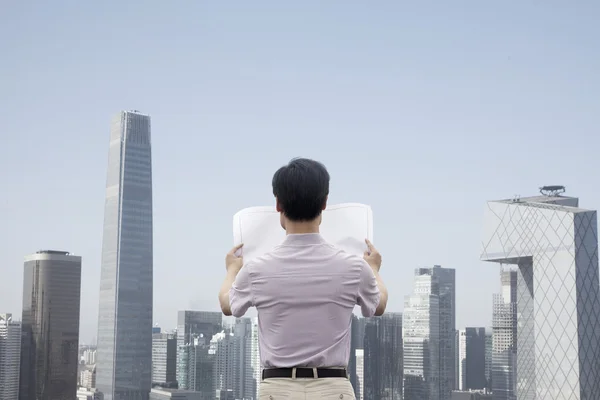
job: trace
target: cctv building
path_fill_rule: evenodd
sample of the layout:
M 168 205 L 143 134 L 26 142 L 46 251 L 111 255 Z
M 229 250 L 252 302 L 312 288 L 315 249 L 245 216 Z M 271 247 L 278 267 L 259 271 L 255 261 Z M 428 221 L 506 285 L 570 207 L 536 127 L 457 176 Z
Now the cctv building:
M 600 399 L 600 362 L 599 287 L 597 220 L 596 211 L 579 208 L 578 199 L 561 195 L 564 187 L 543 187 L 541 196 L 488 202 L 485 216 L 482 261 L 517 265 L 517 362 L 516 387 L 518 400 L 587 400 Z

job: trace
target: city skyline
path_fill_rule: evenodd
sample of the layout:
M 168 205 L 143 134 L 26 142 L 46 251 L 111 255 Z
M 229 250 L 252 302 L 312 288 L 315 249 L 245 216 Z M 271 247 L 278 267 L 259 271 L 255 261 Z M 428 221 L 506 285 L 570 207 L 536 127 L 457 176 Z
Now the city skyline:
M 172 310 L 195 309 L 219 311 L 215 292 L 222 280 L 222 257 L 231 247 L 231 216 L 247 206 L 273 204 L 270 181 L 275 170 L 296 155 L 322 160 L 332 173 L 330 202 L 359 202 L 371 205 L 374 213 L 374 243 L 384 256 L 382 276 L 390 284 L 389 310 L 402 312 L 403 296 L 409 292 L 414 267 L 439 264 L 457 269 L 457 326 L 489 326 L 492 301 L 485 294 L 498 291 L 497 269 L 485 265 L 477 258 L 483 217 L 479 211 L 487 200 L 531 193 L 544 184 L 562 184 L 581 198 L 583 207 L 599 208 L 600 188 L 590 183 L 599 167 L 597 126 L 600 55 L 592 38 L 600 35 L 596 20 L 600 4 L 585 2 L 576 5 L 503 2 L 438 3 L 435 11 L 421 2 L 383 2 L 376 7 L 360 2 L 314 2 L 285 3 L 261 0 L 233 8 L 222 2 L 176 5 L 156 1 L 122 9 L 119 2 L 109 0 L 100 4 L 8 3 L 0 17 L 2 37 L 13 38 L 0 43 L 4 61 L 0 66 L 3 77 L 0 162 L 3 195 L 0 210 L 0 274 L 0 291 L 5 310 L 19 316 L 22 278 L 18 272 L 23 255 L 45 248 L 68 249 L 83 257 L 81 332 L 83 342 L 90 343 L 97 333 L 104 190 L 107 122 L 119 109 L 139 109 L 153 116 L 154 139 L 155 230 L 154 269 L 155 321 L 168 328 L 177 325 Z M 201 248 L 211 249 L 202 253 L 202 263 L 190 261 L 189 252 Z M 397 248 L 403 251 L 402 261 L 395 261 Z

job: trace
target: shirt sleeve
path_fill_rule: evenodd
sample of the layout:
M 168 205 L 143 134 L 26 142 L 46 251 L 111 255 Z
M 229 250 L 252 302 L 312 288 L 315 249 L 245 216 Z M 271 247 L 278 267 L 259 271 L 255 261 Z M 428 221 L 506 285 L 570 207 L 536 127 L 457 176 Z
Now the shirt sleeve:
M 365 317 L 370 317 L 374 316 L 380 300 L 380 293 L 375 274 L 367 262 L 361 259 L 360 281 L 358 290 L 357 303 L 361 308 L 362 315 Z
M 252 287 L 249 270 L 249 265 L 242 267 L 237 276 L 229 292 L 230 308 L 233 316 L 237 318 L 242 317 L 251 306 L 254 306 Z

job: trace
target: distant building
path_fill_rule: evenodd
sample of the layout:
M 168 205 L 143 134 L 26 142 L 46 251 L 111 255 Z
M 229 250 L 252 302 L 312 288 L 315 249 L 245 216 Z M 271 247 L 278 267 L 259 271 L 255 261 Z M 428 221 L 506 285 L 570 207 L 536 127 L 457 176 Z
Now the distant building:
M 77 391 L 77 400 L 101 400 L 100 394 L 96 389 L 92 389 L 80 388 Z
M 96 384 L 96 368 L 97 367 L 93 366 L 90 368 L 88 367 L 86 368 L 80 372 L 80 386 L 83 388 L 90 389 L 95 388 Z
M 364 349 L 355 349 L 355 357 L 356 375 L 358 390 L 358 395 L 355 396 L 357 400 L 364 400 Z
M 363 362 L 363 385 L 362 392 L 365 400 L 401 400 L 403 385 L 402 379 L 403 367 L 403 345 L 402 338 L 403 330 L 402 313 L 387 313 L 380 317 L 368 318 L 365 327 Z
M 360 393 L 364 393 L 364 382 L 359 380 L 358 377 L 356 355 L 356 351 L 364 348 L 365 332 L 366 319 L 357 317 L 356 315 L 353 315 L 351 325 L 351 342 L 350 355 L 348 365 L 348 371 L 349 379 L 354 389 L 356 398 L 360 398 Z
M 208 348 L 202 350 L 195 346 L 208 346 L 210 341 L 214 335 L 223 330 L 222 312 L 212 312 L 184 310 L 178 312 L 177 329 L 177 355 L 176 378 L 179 389 L 184 389 L 191 390 L 197 384 L 191 381 L 197 382 L 192 372 L 197 370 L 195 364 L 189 364 L 199 360 L 207 360 L 201 355 L 204 351 L 208 356 Z M 198 361 L 202 363 L 202 371 L 206 366 L 205 361 Z
M 192 391 L 175 389 L 153 388 L 150 393 L 149 400 L 202 400 L 201 393 L 196 392 Z M 214 393 L 213 398 L 214 400 Z
M 493 349 L 493 331 L 490 329 L 486 329 L 485 348 L 485 368 L 486 384 L 486 388 L 490 393 L 492 390 L 492 371 Z
M 493 398 L 492 394 L 479 391 L 454 391 L 452 394 L 451 400 L 492 400 Z
M 405 306 L 403 326 L 404 358 L 404 400 L 449 400 L 456 381 L 455 375 L 456 371 L 455 286 L 455 270 L 441 267 L 436 265 L 432 268 L 416 268 L 415 273 L 415 279 L 413 293 L 405 298 Z
M 517 360 L 517 306 L 516 302 L 517 290 L 517 271 L 502 271 L 501 277 L 502 291 L 500 294 L 494 294 L 493 301 L 493 316 L 492 327 L 493 331 L 492 356 L 492 392 L 494 396 L 494 400 L 517 400 L 516 386 Z
M 486 387 L 485 366 L 486 339 L 485 328 L 474 328 L 468 327 L 463 330 L 460 330 L 458 336 L 459 384 L 459 390 L 463 391 L 476 390 L 482 390 Z
M 20 363 L 21 341 L 21 323 L 13 320 L 12 314 L 0 314 L 0 400 L 14 400 L 18 399 L 19 387 Z
M 81 275 L 81 258 L 62 251 L 43 250 L 25 257 L 24 270 L 23 293 L 22 330 L 19 400 L 54 399 L 72 399 L 76 397 L 78 378 Z
M 103 395 L 103 400 L 147 399 L 151 388 L 152 358 L 153 278 L 153 222 L 151 132 L 151 117 L 135 110 L 119 112 L 111 121 L 109 144 L 107 176 L 105 188 L 104 218 L 99 298 L 97 358 L 97 388 Z
M 159 385 L 167 387 L 177 387 L 176 376 L 177 344 L 176 334 L 172 333 L 154 333 L 152 340 L 152 379 L 153 385 Z

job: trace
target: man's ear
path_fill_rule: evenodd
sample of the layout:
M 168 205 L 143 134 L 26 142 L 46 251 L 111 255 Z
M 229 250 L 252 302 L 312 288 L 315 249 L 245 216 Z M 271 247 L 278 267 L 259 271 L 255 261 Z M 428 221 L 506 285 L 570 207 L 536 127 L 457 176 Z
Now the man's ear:
M 276 197 L 276 211 L 280 213 L 282 212 L 282 208 L 280 204 L 280 203 Z

